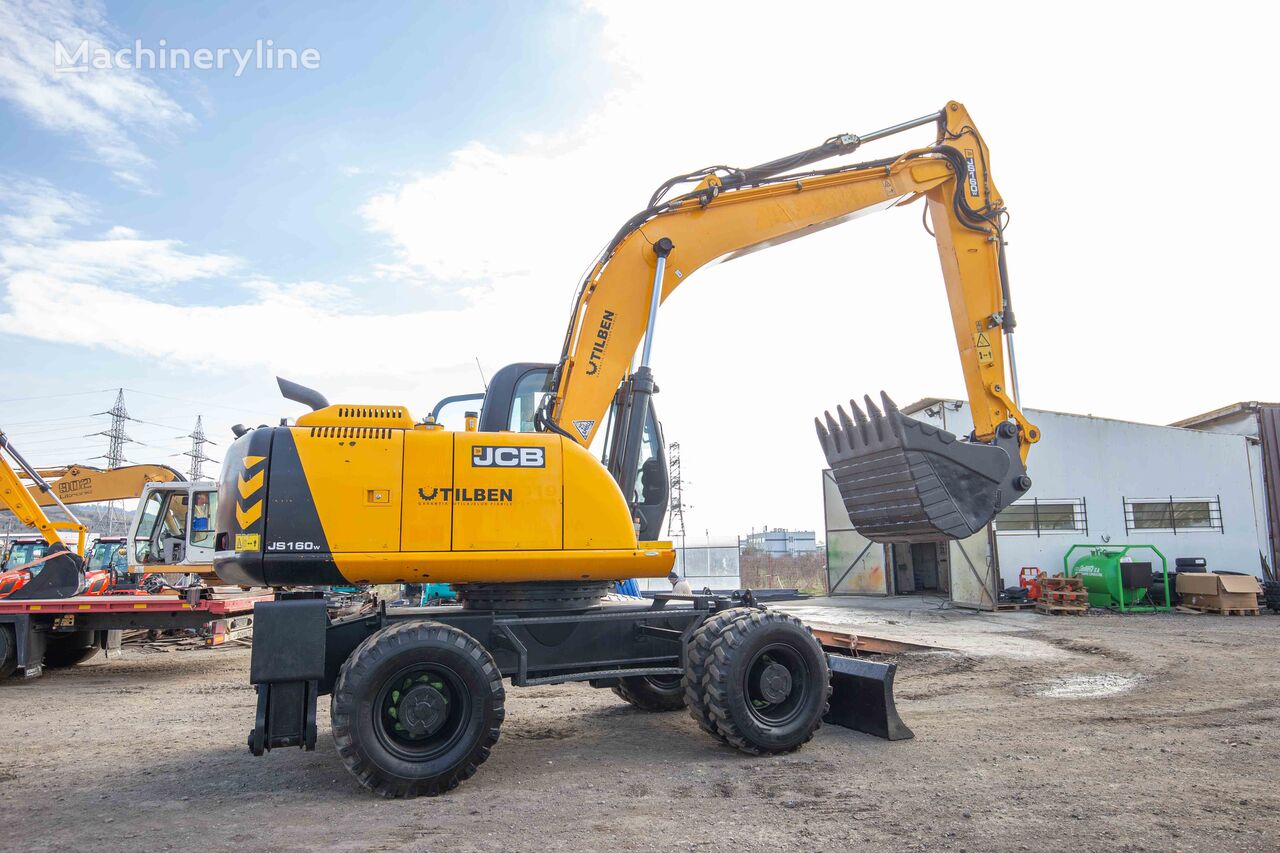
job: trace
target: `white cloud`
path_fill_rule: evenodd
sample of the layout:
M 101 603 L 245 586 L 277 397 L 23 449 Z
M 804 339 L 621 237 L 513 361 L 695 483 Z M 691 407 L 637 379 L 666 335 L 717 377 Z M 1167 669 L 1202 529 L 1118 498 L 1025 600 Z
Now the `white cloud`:
M 194 123 L 193 117 L 143 74 L 125 69 L 91 70 L 85 73 L 59 73 L 54 70 L 55 40 L 73 46 L 85 41 L 98 45 L 117 46 L 126 40 L 109 26 L 99 2 L 77 3 L 72 0 L 19 0 L 0 4 L 0 96 L 8 99 L 47 130 L 79 136 L 94 157 L 109 167 L 118 180 L 138 188 L 146 188 L 142 172 L 149 162 L 136 140 L 139 134 L 157 136 Z
M 91 206 L 88 201 L 76 193 L 60 191 L 46 181 L 8 177 L 0 177 L 0 206 L 10 211 L 0 215 L 0 233 L 18 241 L 40 241 L 62 233 L 72 224 L 85 221 Z

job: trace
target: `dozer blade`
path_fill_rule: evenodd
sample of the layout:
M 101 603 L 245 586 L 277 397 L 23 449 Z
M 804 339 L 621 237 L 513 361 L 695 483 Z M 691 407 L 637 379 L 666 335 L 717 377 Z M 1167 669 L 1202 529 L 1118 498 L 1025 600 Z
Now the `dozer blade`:
M 893 689 L 897 665 L 873 662 L 840 655 L 828 655 L 832 689 L 828 712 L 824 717 L 825 722 L 860 731 L 890 740 L 912 739 L 913 733 L 901 719 L 896 708 Z
M 33 569 L 33 576 L 26 584 L 5 598 L 12 600 L 61 599 L 73 597 L 81 593 L 85 583 L 82 559 L 63 545 L 59 544 L 51 546 L 42 565 Z
M 961 441 L 952 434 L 903 415 L 889 397 L 882 393 L 883 412 L 866 396 L 866 413 L 850 400 L 852 417 L 838 406 L 836 419 L 827 411 L 822 419 L 815 418 L 817 433 L 854 529 L 872 541 L 884 543 L 906 543 L 965 538 L 981 530 L 1003 509 L 1030 487 L 1018 450 L 1015 426 L 1003 423 L 992 444 Z

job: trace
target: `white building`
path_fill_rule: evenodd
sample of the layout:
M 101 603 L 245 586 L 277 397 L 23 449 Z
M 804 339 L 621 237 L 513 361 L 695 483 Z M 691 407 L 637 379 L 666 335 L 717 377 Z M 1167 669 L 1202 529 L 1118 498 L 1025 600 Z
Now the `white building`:
M 1031 409 L 1025 415 L 1039 427 L 1044 438 L 1031 449 L 1027 468 L 1034 485 L 1028 494 L 1003 512 L 990 528 L 965 541 L 876 546 L 852 530 L 832 478 L 824 471 L 828 551 L 828 585 L 832 594 L 904 594 L 926 592 L 949 595 L 957 605 L 990 608 L 1002 587 L 1016 586 L 1023 566 L 1060 573 L 1068 549 L 1077 544 L 1148 544 L 1161 550 L 1173 570 L 1176 557 L 1205 557 L 1210 568 L 1260 573 L 1260 554 L 1273 561 L 1267 514 L 1268 498 L 1261 440 L 1235 431 L 1205 429 L 1200 424 L 1224 426 L 1214 413 L 1180 422 L 1180 426 L 1160 426 Z M 963 437 L 973 429 L 966 403 L 930 398 L 903 408 L 904 413 Z
M 817 551 L 816 533 L 812 531 L 801 531 L 782 529 L 766 529 L 758 532 L 754 531 L 743 539 L 743 546 L 749 549 L 775 555 L 811 554 Z

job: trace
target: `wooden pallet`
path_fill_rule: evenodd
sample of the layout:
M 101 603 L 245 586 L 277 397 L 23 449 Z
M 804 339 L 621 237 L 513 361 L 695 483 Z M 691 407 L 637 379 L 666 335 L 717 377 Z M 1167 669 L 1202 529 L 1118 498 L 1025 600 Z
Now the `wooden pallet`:
M 1036 604 L 1036 612 L 1048 615 L 1074 615 L 1078 616 L 1086 614 L 1089 609 L 1088 604 L 1056 604 L 1042 600 Z
M 1039 582 L 1042 590 L 1049 591 L 1059 591 L 1082 592 L 1085 590 L 1083 580 L 1080 576 L 1064 577 L 1060 576 L 1054 577 L 1049 577 L 1041 575 Z
M 1041 600 L 1045 600 L 1057 603 L 1064 603 L 1080 601 L 1087 601 L 1088 597 L 1087 591 L 1081 590 L 1043 590 L 1041 594 Z
M 1201 613 L 1223 615 L 1221 616 L 1240 615 L 1257 616 L 1261 615 L 1261 607 L 1245 608 L 1218 608 L 1200 605 L 1191 605 L 1183 604 L 1178 606 L 1179 611 L 1188 610 Z
M 1035 603 L 1030 601 L 1025 602 L 998 602 L 995 607 L 996 611 L 1001 612 L 1009 612 L 1029 610 L 1035 608 Z

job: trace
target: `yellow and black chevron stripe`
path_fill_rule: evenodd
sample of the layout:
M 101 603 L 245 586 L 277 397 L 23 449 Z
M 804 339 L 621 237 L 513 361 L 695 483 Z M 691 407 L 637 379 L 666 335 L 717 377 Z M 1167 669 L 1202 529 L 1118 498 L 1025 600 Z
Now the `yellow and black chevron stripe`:
M 241 585 L 291 586 L 301 584 L 345 584 L 349 581 L 340 574 L 332 558 L 290 427 L 277 427 L 256 429 L 238 438 L 227 451 L 219 487 L 218 550 L 214 568 L 224 581 Z

